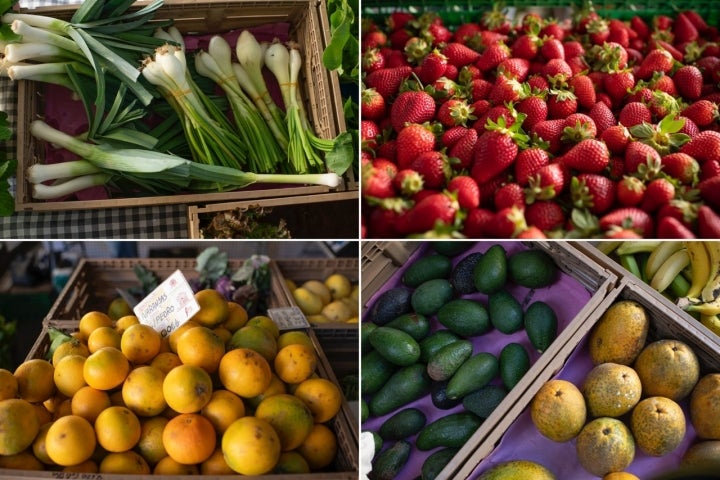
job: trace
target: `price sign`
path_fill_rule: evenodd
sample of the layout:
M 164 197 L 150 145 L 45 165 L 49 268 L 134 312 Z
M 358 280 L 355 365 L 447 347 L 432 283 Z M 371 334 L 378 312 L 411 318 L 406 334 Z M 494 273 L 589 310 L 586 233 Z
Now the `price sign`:
M 195 299 L 193 291 L 181 271 L 177 270 L 172 274 L 147 296 L 134 307 L 134 311 L 140 322 L 151 326 L 164 337 L 168 335 L 199 311 L 200 307 Z
M 298 307 L 282 307 L 280 308 L 272 308 L 268 309 L 268 315 L 274 322 L 278 326 L 279 330 L 287 330 L 294 329 L 309 328 L 310 326 L 305 316 Z

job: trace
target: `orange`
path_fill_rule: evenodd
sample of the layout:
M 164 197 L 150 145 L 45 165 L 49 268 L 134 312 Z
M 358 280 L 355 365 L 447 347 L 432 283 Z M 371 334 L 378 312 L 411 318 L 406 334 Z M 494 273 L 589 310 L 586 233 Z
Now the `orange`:
M 176 353 L 168 351 L 160 353 L 154 357 L 150 364 L 152 366 L 158 368 L 166 374 L 175 367 L 181 365 L 182 362 Z
M 0 469 L 28 470 L 37 471 L 44 470 L 43 464 L 29 451 L 27 450 L 16 454 L 4 456 L 0 454 Z
M 60 402 L 55 410 L 53 415 L 53 419 L 57 419 L 64 416 L 72 415 L 71 400 L 72 399 L 66 398 Z
M 288 393 L 286 384 L 281 380 L 273 372 L 270 384 L 261 394 L 246 400 L 248 405 L 252 408 L 256 408 L 263 399 L 271 396 L 284 393 Z
M 115 321 L 115 328 L 118 332 L 121 336 L 127 328 L 132 325 L 140 323 L 138 318 L 134 315 L 132 314 L 121 317 Z
M 78 338 L 86 342 L 92 332 L 97 328 L 105 326 L 112 327 L 113 323 L 112 319 L 105 313 L 98 311 L 91 311 L 82 316 L 79 322 Z
M 177 341 L 183 333 L 190 329 L 201 325 L 197 322 L 189 320 L 184 323 L 171 332 L 168 337 L 168 341 L 171 353 L 177 353 Z
M 229 467 L 234 471 L 243 475 L 260 475 L 270 472 L 277 463 L 281 452 L 280 438 L 273 428 L 267 421 L 251 416 L 245 416 L 233 422 L 222 437 L 221 446 L 224 457 Z
M 110 397 L 106 391 L 96 389 L 89 386 L 84 386 L 77 391 L 71 400 L 71 414 L 83 417 L 91 423 L 94 423 L 97 417 L 102 411 L 111 406 L 111 402 Z
M 68 466 L 63 467 L 62 472 L 86 473 L 98 473 L 98 465 L 93 459 L 89 459 L 76 465 Z
M 223 326 L 217 326 L 219 327 L 214 327 L 212 330 L 221 340 L 224 346 L 228 341 L 229 341 L 232 336 L 232 332 Z
M 279 328 L 271 318 L 267 316 L 259 315 L 248 320 L 247 325 L 256 326 L 262 328 L 271 333 L 276 341 L 279 336 Z
M 61 358 L 59 362 L 55 365 L 53 379 L 58 391 L 67 397 L 71 397 L 81 388 L 86 385 L 83 374 L 84 364 L 87 358 L 79 355 L 68 355 Z
M 107 346 L 113 347 L 119 349 L 121 348 L 121 334 L 113 327 L 104 326 L 95 329 L 90 334 L 87 341 L 87 348 L 91 354 L 100 348 Z
M 123 452 L 131 449 L 137 444 L 140 438 L 141 428 L 140 422 L 137 416 L 130 410 L 126 407 L 118 406 L 112 406 L 102 411 L 98 416 L 94 425 L 98 443 L 105 449 L 110 452 Z
M 129 361 L 136 364 L 143 364 L 150 361 L 159 353 L 161 345 L 161 336 L 153 327 L 143 324 L 136 324 L 128 327 L 123 333 L 121 337 L 121 350 Z
M 201 463 L 210 457 L 216 448 L 216 433 L 212 424 L 208 419 L 197 413 L 183 413 L 169 420 L 163 432 L 163 444 L 169 456 L 179 463 L 188 465 Z
M 32 444 L 32 451 L 34 456 L 43 463 L 47 465 L 54 465 L 54 463 L 47 454 L 46 446 L 45 441 L 47 432 L 52 424 L 53 423 L 47 423 L 42 425 Z
M 275 372 L 284 382 L 292 384 L 299 383 L 309 378 L 315 370 L 317 363 L 317 358 L 314 349 L 302 344 L 291 344 L 281 349 L 276 356 L 274 362 Z
M 19 365 L 13 373 L 18 385 L 18 396 L 32 403 L 36 403 L 43 402 L 52 396 L 55 392 L 55 386 L 53 381 L 54 367 L 50 362 L 42 359 L 32 359 L 24 362 Z
M 134 369 L 129 373 L 122 386 L 122 395 L 124 404 L 137 415 L 148 417 L 158 415 L 167 407 L 163 392 L 162 386 L 165 378 L 165 373 L 157 367 L 149 366 L 141 366 Z
M 199 324 L 206 327 L 212 328 L 222 323 L 228 318 L 229 310 L 228 303 L 224 296 L 216 290 L 212 289 L 206 289 L 198 291 L 195 295 L 195 298 L 201 308 L 190 320 L 194 321 Z
M 289 394 L 280 394 L 266 398 L 260 402 L 255 412 L 255 417 L 265 420 L 274 428 L 280 438 L 282 451 L 289 451 L 299 447 L 312 430 L 314 423 L 312 412 L 299 398 Z
M 163 382 L 162 392 L 169 407 L 179 413 L 187 413 L 198 412 L 207 404 L 211 397 L 213 390 L 212 380 L 209 374 L 202 368 L 190 365 L 181 365 L 171 370 L 166 376 Z
M 18 391 L 18 382 L 17 380 L 11 371 L 4 369 L 0 369 L 0 401 L 11 398 L 16 398 Z
M 245 308 L 241 305 L 235 302 L 227 302 L 229 311 L 227 319 L 222 325 L 231 332 L 233 333 L 246 324 L 248 320 L 248 314 Z
M 305 459 L 312 470 L 316 470 L 324 468 L 332 463 L 337 453 L 337 440 L 335 434 L 325 424 L 315 424 L 311 432 L 297 450 Z
M 162 416 L 154 416 L 156 417 L 145 418 L 141 419 L 141 435 L 137 445 L 136 449 L 151 466 L 156 464 L 163 458 L 167 456 L 162 440 L 163 431 L 169 420 Z
M 132 315 L 133 311 L 131 307 L 126 300 L 122 297 L 117 297 L 111 301 L 110 305 L 109 305 L 107 314 L 114 322 L 121 318 L 125 316 Z
M 74 415 L 68 415 L 55 420 L 46 433 L 45 446 L 48 455 L 57 465 L 68 466 L 79 464 L 87 460 L 92 456 L 96 446 L 96 436 L 92 425 L 84 418 Z
M 213 330 L 205 327 L 196 327 L 188 330 L 179 337 L 177 341 L 177 354 L 183 364 L 196 366 L 202 368 L 209 373 L 214 373 L 217 369 L 221 359 L 225 352 L 225 344 Z
M 112 347 L 103 347 L 90 355 L 85 361 L 83 374 L 87 384 L 100 390 L 110 390 L 121 385 L 129 373 L 130 367 L 128 360 L 120 350 Z
M 333 418 L 340 410 L 342 403 L 342 393 L 339 387 L 329 380 L 322 378 L 312 378 L 306 380 L 299 384 L 295 390 L 294 395 L 301 399 L 309 408 L 312 413 L 316 423 L 323 423 Z
M 235 472 L 230 468 L 225 460 L 222 450 L 218 445 L 211 456 L 200 464 L 200 475 L 233 475 Z
M 299 330 L 293 330 L 282 333 L 278 338 L 277 343 L 278 349 L 282 349 L 282 348 L 291 344 L 303 344 L 311 348 L 314 348 L 313 342 L 307 333 Z
M 171 456 L 166 456 L 156 464 L 153 470 L 153 475 L 199 475 L 199 470 L 197 465 L 192 465 L 182 464 L 176 461 Z
M 218 435 L 222 435 L 232 422 L 245 415 L 245 407 L 242 399 L 235 394 L 227 390 L 218 390 L 213 392 L 210 401 L 201 409 L 201 414 L 209 420 L 213 425 Z
M 150 475 L 151 471 L 149 466 L 142 456 L 134 451 L 130 450 L 122 452 L 112 452 L 105 456 L 100 463 L 98 471 L 102 473 L 132 474 L 139 475 Z
M 59 345 L 53 353 L 52 360 L 52 364 L 56 365 L 63 356 L 72 354 L 84 356 L 86 357 L 90 355 L 90 352 L 87 345 L 78 339 L 73 338 Z
M 306 460 L 297 451 L 292 451 L 290 452 L 282 452 L 278 462 L 273 470 L 273 473 L 280 474 L 307 473 L 310 473 L 310 468 Z
M 13 455 L 19 453 L 29 447 L 32 443 L 40 428 L 33 406 L 25 400 L 19 399 L 7 399 L 0 401 L 0 456 L 5 455 Z
M 219 366 L 218 373 L 222 386 L 244 398 L 250 398 L 260 394 L 269 386 L 272 377 L 270 365 L 261 355 L 253 350 L 242 348 L 239 348 L 228 351 L 222 358 Z
M 32 404 L 37 418 L 38 420 L 38 424 L 42 426 L 46 423 L 51 422 L 53 418 L 52 415 L 43 404 Z
M 277 341 L 268 330 L 256 325 L 246 325 L 235 332 L 228 343 L 231 348 L 246 348 L 251 349 L 261 354 L 268 362 L 272 362 L 278 350 Z

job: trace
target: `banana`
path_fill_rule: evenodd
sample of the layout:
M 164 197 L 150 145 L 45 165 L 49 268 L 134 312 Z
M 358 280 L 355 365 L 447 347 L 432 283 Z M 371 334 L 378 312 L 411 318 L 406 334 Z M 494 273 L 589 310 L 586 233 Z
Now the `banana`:
M 708 283 L 710 275 L 710 262 L 709 253 L 704 242 L 700 241 L 686 241 L 685 246 L 688 252 L 690 258 L 691 272 L 691 277 L 690 288 L 685 296 L 694 298 L 700 296 L 704 287 Z
M 708 252 L 709 262 L 709 275 L 708 280 L 701 293 L 702 300 L 706 302 L 711 302 L 720 297 L 720 242 L 716 241 L 704 242 Z
M 684 309 L 689 312 L 696 312 L 701 314 L 701 316 L 711 316 L 720 314 L 720 299 L 711 302 L 697 303 L 692 303 Z
M 661 241 L 657 240 L 641 240 L 637 241 L 633 240 L 634 241 L 624 241 L 615 249 L 615 253 L 618 255 L 634 254 L 635 253 L 646 252 L 650 253 L 660 246 Z
M 706 327 L 714 333 L 720 336 L 720 319 L 717 314 L 713 315 L 707 315 L 701 314 L 700 322 Z
M 665 291 L 673 281 L 677 275 L 681 273 L 683 269 L 687 267 L 690 261 L 688 253 L 686 249 L 682 247 L 681 248 L 673 252 L 661 265 L 652 276 L 650 284 L 651 287 L 659 292 Z
M 600 241 L 596 244 L 596 248 L 602 253 L 608 256 L 610 255 L 625 242 L 621 241 L 616 241 L 609 240 L 605 241 Z
M 641 279 L 642 278 L 640 268 L 638 264 L 637 260 L 633 254 L 624 254 L 619 256 L 619 260 L 621 265 L 627 270 L 635 276 Z
M 676 252 L 684 247 L 684 241 L 666 241 L 660 243 L 660 245 L 651 252 L 646 265 L 645 278 L 652 279 L 663 264 Z

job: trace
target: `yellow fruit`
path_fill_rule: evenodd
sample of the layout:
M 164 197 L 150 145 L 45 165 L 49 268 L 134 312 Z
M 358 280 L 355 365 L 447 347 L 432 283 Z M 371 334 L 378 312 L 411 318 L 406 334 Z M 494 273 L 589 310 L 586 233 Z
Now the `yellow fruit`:
M 234 471 L 243 475 L 260 475 L 270 472 L 274 467 L 279 459 L 281 451 L 280 440 L 277 433 L 269 423 L 256 417 L 246 416 L 233 422 L 222 437 L 221 446 L 224 457 L 229 467 Z
M 96 445 L 96 436 L 92 425 L 84 418 L 74 415 L 68 415 L 55 420 L 47 432 L 45 442 L 45 447 L 48 455 L 56 464 L 64 466 L 76 465 L 87 460 L 93 455 Z
M 101 461 L 98 469 L 99 473 L 129 474 L 138 475 L 149 475 L 151 471 L 149 466 L 142 456 L 133 450 L 122 452 L 112 452 L 106 455 Z
M 294 289 L 298 288 L 297 284 L 292 280 L 288 278 L 285 278 L 285 283 L 288 289 L 288 290 L 292 292 Z
M 339 387 L 329 380 L 322 378 L 311 378 L 300 383 L 294 391 L 294 395 L 301 399 L 308 407 L 313 415 L 315 423 L 323 423 L 333 418 L 339 411 L 342 405 L 342 393 Z
M 4 369 L 0 369 L 0 401 L 5 399 L 16 398 L 18 391 L 18 382 L 13 373 L 8 370 Z
M 639 402 L 632 412 L 630 427 L 637 447 L 648 455 L 657 456 L 663 456 L 675 450 L 683 440 L 686 430 L 685 417 L 681 407 L 673 400 L 663 397 L 649 397 Z
M 556 476 L 544 466 L 536 462 L 527 460 L 509 460 L 498 463 L 478 476 L 478 480 L 530 479 L 537 480 L 556 480 Z
M 201 463 L 211 456 L 215 449 L 216 443 L 216 432 L 211 422 L 200 414 L 192 413 L 184 413 L 170 419 L 163 431 L 163 444 L 169 456 L 179 463 L 188 465 Z
M 620 420 L 608 417 L 600 417 L 586 424 L 576 439 L 576 450 L 578 461 L 585 470 L 594 475 L 601 477 L 609 473 L 622 471 L 628 467 L 635 457 L 635 446 L 632 434 L 629 428 Z
M 318 296 L 322 302 L 323 305 L 326 305 L 331 302 L 333 298 L 330 289 L 322 282 L 318 280 L 308 280 L 301 285 L 301 287 L 308 290 Z
M 228 317 L 222 325 L 233 333 L 247 324 L 248 318 L 248 314 L 245 308 L 241 305 L 235 302 L 228 302 L 228 308 L 229 310 Z
M 154 417 L 146 418 L 141 419 L 141 431 L 140 438 L 135 448 L 150 466 L 156 465 L 162 458 L 168 456 L 162 441 L 162 435 L 165 427 L 170 419 L 160 416 Z
M 275 372 L 282 381 L 292 384 L 300 383 L 310 377 L 315 370 L 317 363 L 317 357 L 313 348 L 299 344 L 293 344 L 285 347 L 278 352 L 274 360 Z
M 55 386 L 53 382 L 54 368 L 50 362 L 42 359 L 31 359 L 20 364 L 16 369 L 14 374 L 18 387 L 18 396 L 23 399 L 33 403 L 43 402 L 52 396 L 55 392 Z
M 71 399 L 65 397 L 58 405 L 53 415 L 53 419 L 57 419 L 64 416 L 72 415 Z
M 84 343 L 77 339 L 74 338 L 59 345 L 54 351 L 51 364 L 56 365 L 63 356 L 72 354 L 86 357 L 90 355 L 89 347 Z
M 208 328 L 212 328 L 221 324 L 227 319 L 229 312 L 228 302 L 223 295 L 216 290 L 212 289 L 206 289 L 198 291 L 195 295 L 195 298 L 201 308 L 190 320 Z
M 32 404 L 37 418 L 38 420 L 38 424 L 42 426 L 43 425 L 52 421 L 52 415 L 43 404 Z
M 628 472 L 612 472 L 602 478 L 602 480 L 641 480 L 636 476 Z
M 288 331 L 280 335 L 277 341 L 278 350 L 288 345 L 293 344 L 302 344 L 306 345 L 311 348 L 315 348 L 312 341 L 308 334 L 303 331 L 299 330 L 294 330 Z
M 308 321 L 311 325 L 320 325 L 324 324 L 331 323 L 330 319 L 324 315 L 320 313 L 320 314 L 311 315 L 307 315 L 306 317 Z
M 594 365 L 609 362 L 627 365 L 632 365 L 645 344 L 649 327 L 649 319 L 643 306 L 636 302 L 628 300 L 623 300 L 614 303 L 603 315 L 591 332 L 589 340 L 589 353 Z
M 219 326 L 212 329 L 212 330 L 220 339 L 224 347 L 224 345 L 230 340 L 232 336 L 232 332 L 223 326 Z
M 53 380 L 58 391 L 67 397 L 72 397 L 78 390 L 86 385 L 83 374 L 84 364 L 87 358 L 79 355 L 66 355 L 56 364 L 54 369 Z
M 159 369 L 166 374 L 176 366 L 182 365 L 182 362 L 177 354 L 172 352 L 161 352 L 152 359 L 150 365 Z
M 151 366 L 141 366 L 134 369 L 129 373 L 122 386 L 122 395 L 124 404 L 137 415 L 147 417 L 158 415 L 168 406 L 163 395 L 163 384 L 165 377 L 165 373 L 158 368 Z
M 83 315 L 79 321 L 78 330 L 78 335 L 80 339 L 86 342 L 92 332 L 97 328 L 105 326 L 109 327 L 113 327 L 113 320 L 105 313 L 98 311 L 92 311 Z
M 54 463 L 47 453 L 45 441 L 47 432 L 52 424 L 53 423 L 46 423 L 40 427 L 40 429 L 32 444 L 32 452 L 35 457 L 43 463 L 47 465 L 54 465 Z
M 349 279 L 344 274 L 335 273 L 326 278 L 324 283 L 329 289 L 334 300 L 338 300 L 350 296 L 352 289 L 352 285 Z
M 121 297 L 116 297 L 110 304 L 108 308 L 108 316 L 112 319 L 110 320 L 116 321 L 124 316 L 133 315 L 133 311 L 132 309 L 125 299 Z
M 325 424 L 315 424 L 311 432 L 297 450 L 307 462 L 311 469 L 318 470 L 329 466 L 335 458 L 338 449 L 336 436 Z
M 273 372 L 269 386 L 260 394 L 254 397 L 246 399 L 247 404 L 251 409 L 255 409 L 263 399 L 271 396 L 284 393 L 288 393 L 286 384 L 281 380 Z
M 280 394 L 263 399 L 257 407 L 254 416 L 268 422 L 277 433 L 280 439 L 282 452 L 293 450 L 300 446 L 312 429 L 314 423 L 312 412 L 299 398 L 289 394 Z
M 103 347 L 89 356 L 85 361 L 83 373 L 86 383 L 94 388 L 101 390 L 111 390 L 121 385 L 127 376 L 130 370 L 130 366 L 128 360 L 125 356 L 122 351 L 111 347 Z
M 246 325 L 235 332 L 229 342 L 229 348 L 245 348 L 253 350 L 260 354 L 267 362 L 272 362 L 278 350 L 277 341 L 268 330 L 256 325 Z
M 16 454 L 4 456 L 0 454 L 0 469 L 23 470 L 36 471 L 40 471 L 44 469 L 43 465 L 30 451 L 26 450 Z
M 576 437 L 585 425 L 587 410 L 585 401 L 581 392 L 574 384 L 565 380 L 553 379 L 543 384 L 531 401 L 530 410 L 532 421 L 542 435 L 556 442 L 565 442 Z
M 248 320 L 247 325 L 253 326 L 257 326 L 264 329 L 270 333 L 276 341 L 279 336 L 279 328 L 270 317 L 262 315 L 258 315 Z
M 351 313 L 351 317 L 354 316 L 358 316 L 359 312 L 359 302 L 358 300 L 351 297 L 346 297 L 340 300 L 341 301 L 347 306 Z
M 144 324 L 136 324 L 128 327 L 123 333 L 121 337 L 121 351 L 129 361 L 135 364 L 143 364 L 149 362 L 159 353 L 161 346 L 161 335 L 151 326 Z
M 84 418 L 94 424 L 97 417 L 101 412 L 112 405 L 110 397 L 106 391 L 96 389 L 89 386 L 84 386 L 77 391 L 71 400 L 71 413 Z
M 94 424 L 97 441 L 104 449 L 110 452 L 123 452 L 131 449 L 137 444 L 140 438 L 141 428 L 140 422 L 137 416 L 130 410 L 126 407 L 118 406 L 112 406 L 100 412 Z
M 681 460 L 680 466 L 688 468 L 697 468 L 701 467 L 715 471 L 720 468 L 720 440 L 703 440 L 691 445 L 684 453 Z
M 237 348 L 227 352 L 221 360 L 218 371 L 218 375 L 221 382 L 224 387 L 229 390 L 244 398 L 250 398 L 261 394 L 270 384 L 272 378 L 272 374 L 270 366 L 263 356 L 253 350 L 242 348 Z
M 121 349 L 121 335 L 115 328 L 107 326 L 99 327 L 92 331 L 87 341 L 87 347 L 90 353 L 93 353 L 99 349 L 106 346 Z
M 169 336 L 167 337 L 171 353 L 177 353 L 177 342 L 181 335 L 190 329 L 201 325 L 197 322 L 189 320 L 184 323 L 171 332 Z
M 182 464 L 176 461 L 171 456 L 166 456 L 156 464 L 153 470 L 153 475 L 199 475 L 199 468 L 195 465 Z
M 99 466 L 93 459 L 89 459 L 76 465 L 66 466 L 62 468 L 62 472 L 83 473 L 98 473 Z
M 209 402 L 201 409 L 201 414 L 211 422 L 218 435 L 222 435 L 232 422 L 245 415 L 245 407 L 242 399 L 235 394 L 227 390 L 218 390 L 213 393 Z
M 699 379 L 700 367 L 697 357 L 690 346 L 677 340 L 658 340 L 649 344 L 641 351 L 636 360 L 634 367 L 643 385 L 643 396 L 663 396 L 678 401 L 688 396 Z
M 115 328 L 118 332 L 118 333 L 122 335 L 126 329 L 132 325 L 139 324 L 139 319 L 134 315 L 126 315 L 116 320 L 115 324 Z
M 233 475 L 235 472 L 230 468 L 225 460 L 222 450 L 218 445 L 211 456 L 200 464 L 200 475 Z
M 585 398 L 588 412 L 593 417 L 607 416 L 612 417 L 618 417 L 630 411 L 640 400 L 642 392 L 642 385 L 637 374 L 631 367 L 613 363 L 604 363 L 594 367 L 587 375 L 582 386 L 582 391 Z
M 347 321 L 350 317 L 352 313 L 348 306 L 341 300 L 336 300 L 326 305 L 325 305 L 321 312 L 321 314 L 328 318 L 332 322 L 336 322 L 343 323 Z
M 312 292 L 302 287 L 300 287 L 292 291 L 294 301 L 300 309 L 305 315 L 314 315 L 318 314 L 322 311 L 323 305 L 321 298 Z
M 29 447 L 32 443 L 40 428 L 39 422 L 32 405 L 24 399 L 7 399 L 0 401 L 0 456 L 5 455 L 13 455 L 19 453 Z
M 298 452 L 293 451 L 289 452 L 282 452 L 278 462 L 273 470 L 273 473 L 278 474 L 310 473 L 310 468 L 306 460 Z
M 720 440 L 720 373 L 710 373 L 703 376 L 697 383 L 690 396 L 690 418 L 691 422 L 694 427 L 699 438 L 706 440 Z
M 169 407 L 179 413 L 191 413 L 200 411 L 207 403 L 210 399 L 213 391 L 212 381 L 209 374 L 201 368 L 190 365 L 181 365 L 171 370 L 165 377 L 162 388 L 164 397 Z
M 214 331 L 206 327 L 196 327 L 188 330 L 179 337 L 177 341 L 177 354 L 183 364 L 197 366 L 212 374 L 217 370 L 220 360 L 225 352 L 225 344 Z

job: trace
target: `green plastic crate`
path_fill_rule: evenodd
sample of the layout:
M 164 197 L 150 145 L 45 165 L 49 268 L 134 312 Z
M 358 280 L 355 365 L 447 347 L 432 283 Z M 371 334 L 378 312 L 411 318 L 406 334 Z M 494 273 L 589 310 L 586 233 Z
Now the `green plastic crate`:
M 438 12 L 449 27 L 466 22 L 477 22 L 483 13 L 492 8 L 494 1 L 462 0 L 449 1 L 437 0 L 416 0 L 399 5 L 385 0 L 366 0 L 362 2 L 363 16 L 381 21 L 394 11 L 406 11 L 417 13 L 432 11 Z M 698 12 L 711 25 L 717 26 L 720 22 L 720 3 L 715 0 L 689 0 L 681 2 L 666 2 L 658 0 L 638 0 L 628 1 L 598 0 L 591 3 L 602 17 L 628 20 L 636 14 L 647 20 L 657 15 L 672 15 L 684 10 L 692 9 Z M 507 0 L 503 3 L 510 13 L 519 18 L 527 10 L 546 9 L 546 15 L 558 18 L 566 18 L 570 16 L 574 7 L 580 6 L 583 2 L 575 2 L 568 0 Z

